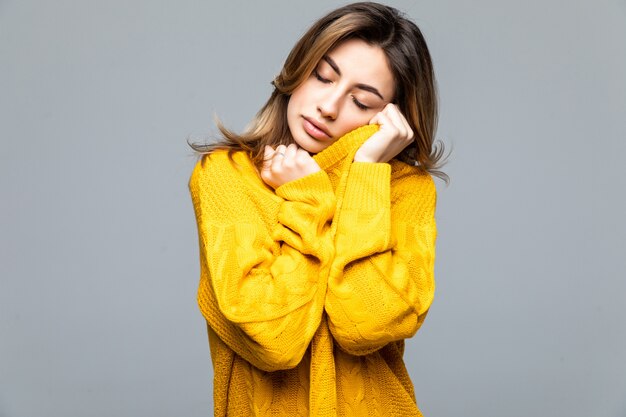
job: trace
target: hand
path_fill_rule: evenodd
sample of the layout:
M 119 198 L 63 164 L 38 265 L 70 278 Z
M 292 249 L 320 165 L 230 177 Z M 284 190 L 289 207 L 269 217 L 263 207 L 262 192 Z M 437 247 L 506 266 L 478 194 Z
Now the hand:
M 280 145 L 275 150 L 270 146 L 265 146 L 264 161 L 260 175 L 263 181 L 270 186 L 275 189 L 286 183 L 303 177 L 321 170 L 318 164 L 309 154 L 306 150 L 299 148 L 295 143 L 288 146 Z
M 370 120 L 369 124 L 377 124 L 380 126 L 379 130 L 363 143 L 355 155 L 354 162 L 387 162 L 397 155 L 404 149 L 413 142 L 414 134 L 408 122 L 395 104 L 388 103 L 382 111 L 378 113 Z

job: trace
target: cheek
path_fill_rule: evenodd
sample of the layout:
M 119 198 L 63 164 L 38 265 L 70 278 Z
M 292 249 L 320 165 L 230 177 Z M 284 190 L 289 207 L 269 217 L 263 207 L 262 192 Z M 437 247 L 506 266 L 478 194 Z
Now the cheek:
M 287 113 L 288 117 L 295 117 L 302 113 L 305 110 L 307 98 L 307 94 L 306 90 L 303 86 L 299 86 L 291 95 L 288 104 L 287 109 Z
M 293 92 L 289 98 L 289 100 L 287 106 L 287 112 L 288 116 L 297 114 L 299 111 L 301 104 L 301 89 L 299 88 Z
M 305 82 L 295 89 L 292 95 L 296 102 L 300 104 L 304 103 L 308 100 L 312 99 L 313 95 L 315 91 L 314 86 L 310 80 L 305 81 Z
M 376 114 L 374 113 L 370 114 L 370 112 L 362 112 L 359 110 L 349 108 L 343 112 L 343 116 L 341 123 L 341 129 L 343 134 L 362 126 L 367 125 L 372 118 Z

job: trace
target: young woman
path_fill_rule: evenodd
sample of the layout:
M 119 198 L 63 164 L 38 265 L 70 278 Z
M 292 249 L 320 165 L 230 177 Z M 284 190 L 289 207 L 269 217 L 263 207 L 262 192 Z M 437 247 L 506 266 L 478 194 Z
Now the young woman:
M 394 9 L 377 3 L 356 3 L 335 10 L 315 23 L 294 47 L 275 81 L 272 95 L 245 132 L 239 135 L 220 127 L 224 137 L 220 143 L 193 147 L 205 155 L 194 169 L 189 184 L 198 225 L 201 269 L 198 303 L 207 323 L 214 374 L 215 416 L 388 416 L 419 416 L 412 384 L 403 362 L 404 340 L 414 335 L 425 318 L 435 293 L 433 276 L 436 230 L 434 217 L 436 194 L 431 174 L 444 175 L 435 170 L 442 151 L 433 146 L 437 106 L 435 82 L 429 51 L 418 28 Z

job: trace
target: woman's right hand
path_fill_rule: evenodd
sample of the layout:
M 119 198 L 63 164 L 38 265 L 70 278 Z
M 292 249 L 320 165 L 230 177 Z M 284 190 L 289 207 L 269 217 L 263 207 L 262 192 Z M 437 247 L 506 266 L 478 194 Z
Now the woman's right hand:
M 388 103 L 382 111 L 378 113 L 370 120 L 369 124 L 375 124 L 379 125 L 379 130 L 366 140 L 357 151 L 354 158 L 354 162 L 388 162 L 408 146 L 413 143 L 414 133 L 405 117 L 400 110 L 395 104 Z
M 264 155 L 264 161 L 260 175 L 263 181 L 270 186 L 275 189 L 286 183 L 303 177 L 321 170 L 316 161 L 311 157 L 307 151 L 298 147 L 295 143 L 288 146 L 280 145 L 275 149 L 266 144 Z

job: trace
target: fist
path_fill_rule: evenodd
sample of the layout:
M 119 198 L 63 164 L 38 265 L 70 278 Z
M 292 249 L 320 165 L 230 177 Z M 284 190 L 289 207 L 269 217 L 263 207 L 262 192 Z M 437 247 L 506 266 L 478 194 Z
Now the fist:
M 378 113 L 370 120 L 369 124 L 377 124 L 380 126 L 379 130 L 363 143 L 355 155 L 354 162 L 387 162 L 393 158 L 413 142 L 414 134 L 408 122 L 396 105 L 390 103 L 386 105 L 382 111 Z
M 260 175 L 262 179 L 266 184 L 275 189 L 286 183 L 303 177 L 321 170 L 319 166 L 314 159 L 310 156 L 308 152 L 300 148 L 295 143 L 288 146 L 280 145 L 275 149 L 270 146 L 265 146 L 264 161 Z

